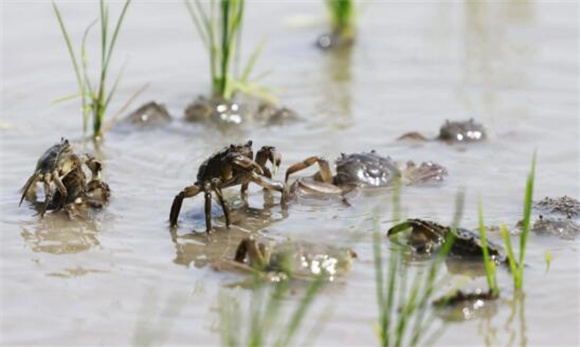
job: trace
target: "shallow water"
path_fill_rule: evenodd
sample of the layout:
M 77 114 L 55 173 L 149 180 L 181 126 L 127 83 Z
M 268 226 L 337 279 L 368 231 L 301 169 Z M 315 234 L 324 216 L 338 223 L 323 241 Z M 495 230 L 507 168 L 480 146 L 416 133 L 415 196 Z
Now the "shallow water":
M 525 180 L 534 148 L 539 152 L 535 196 L 579 196 L 578 3 L 518 1 L 486 3 L 442 2 L 403 3 L 371 2 L 362 4 L 358 43 L 349 55 L 330 54 L 317 51 L 312 44 L 325 27 L 312 17 L 325 12 L 320 2 L 249 2 L 244 33 L 245 54 L 266 38 L 269 43 L 258 65 L 262 70 L 273 69 L 267 84 L 280 88 L 280 102 L 294 109 L 307 120 L 287 127 L 249 128 L 225 133 L 180 121 L 184 107 L 198 95 L 208 92 L 207 58 L 181 2 L 136 2 L 132 5 L 115 53 L 118 68 L 125 57 L 128 62 L 118 94 L 111 106 L 113 114 L 142 84 L 151 83 L 131 108 L 152 99 L 165 103 L 177 119 L 169 128 L 143 132 L 109 132 L 97 155 L 105 162 L 104 176 L 114 192 L 110 206 L 91 222 L 69 222 L 61 215 L 48 215 L 43 221 L 25 206 L 18 208 L 19 190 L 32 170 L 39 155 L 63 136 L 76 141 L 80 150 L 94 151 L 93 146 L 80 144 L 81 124 L 77 102 L 51 104 L 51 100 L 75 91 L 75 80 L 50 2 L 2 2 L 2 123 L 12 129 L 2 131 L 2 225 L 2 345 L 126 345 L 142 339 L 169 344 L 219 344 L 217 298 L 224 285 L 240 279 L 237 275 L 215 271 L 206 264 L 217 257 L 231 255 L 242 236 L 255 231 L 280 239 L 291 238 L 350 246 L 360 255 L 349 275 L 325 290 L 306 323 L 311 324 L 324 312 L 331 311 L 316 342 L 327 345 L 377 344 L 373 328 L 378 315 L 375 301 L 371 238 L 373 211 L 378 205 L 383 233 L 391 220 L 390 194 L 362 194 L 349 209 L 338 202 L 291 204 L 287 217 L 278 205 L 264 207 L 261 190 L 252 186 L 249 209 L 237 211 L 231 231 L 225 232 L 219 210 L 214 207 L 218 233 L 209 247 L 203 237 L 194 237 L 188 232 L 204 230 L 202 199 L 185 200 L 178 234 L 169 234 L 167 218 L 173 196 L 192 181 L 201 161 L 226 144 L 254 139 L 255 146 L 274 145 L 283 153 L 282 173 L 289 164 L 318 153 L 334 159 L 341 152 L 376 150 L 400 162 L 432 160 L 447 167 L 451 175 L 442 186 L 405 188 L 402 193 L 403 214 L 450 223 L 457 190 L 465 186 L 467 194 L 462 226 L 475 228 L 477 197 L 481 195 L 487 223 L 514 225 L 521 217 Z M 509 272 L 498 271 L 502 297 L 489 317 L 451 324 L 438 343 L 460 345 L 506 344 L 510 343 L 579 345 L 579 242 L 530 235 L 526 261 L 524 311 L 514 305 Z M 395 142 L 400 134 L 415 130 L 434 137 L 443 120 L 471 118 L 486 124 L 490 141 L 472 146 L 451 146 L 434 142 L 415 144 Z M 97 13 L 97 4 L 62 2 L 61 9 L 75 41 Z M 485 278 L 454 275 L 468 287 L 484 286 Z M 176 318 L 163 318 L 172 302 L 177 308 Z M 552 255 L 551 269 L 546 272 L 545 252 Z M 230 294 L 248 297 L 248 291 L 234 288 Z M 237 188 L 227 191 L 228 199 L 237 199 Z

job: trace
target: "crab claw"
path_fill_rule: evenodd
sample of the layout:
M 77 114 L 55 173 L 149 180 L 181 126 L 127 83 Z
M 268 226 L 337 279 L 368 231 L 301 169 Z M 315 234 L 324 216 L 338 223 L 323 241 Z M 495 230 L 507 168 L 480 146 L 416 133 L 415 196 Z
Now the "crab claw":
M 266 162 L 270 161 L 273 165 L 272 171 L 275 175 L 277 171 L 281 164 L 281 159 L 282 161 L 281 155 L 274 146 L 263 146 L 258 152 L 256 156 L 256 161 L 260 166 L 265 166 Z
M 102 164 L 92 156 L 88 154 L 84 154 L 84 155 L 81 159 L 86 165 L 88 167 L 92 174 L 92 179 L 93 181 L 100 180 L 101 176 Z
M 250 168 L 257 172 L 258 174 L 263 175 L 264 173 L 263 169 L 259 164 L 252 160 L 236 153 L 231 153 L 226 157 L 226 161 L 231 161 L 231 163 L 241 168 L 246 169 L 250 169 Z

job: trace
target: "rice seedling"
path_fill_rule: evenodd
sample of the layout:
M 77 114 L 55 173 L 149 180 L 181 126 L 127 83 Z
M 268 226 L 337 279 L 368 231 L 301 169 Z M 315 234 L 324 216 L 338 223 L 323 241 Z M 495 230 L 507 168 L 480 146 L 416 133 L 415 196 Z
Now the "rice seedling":
M 534 153 L 532 158 L 531 169 L 527 179 L 524 203 L 524 215 L 522 231 L 520 238 L 520 245 L 519 258 L 517 261 L 516 259 L 507 229 L 503 224 L 500 229 L 500 230 L 506 246 L 508 254 L 508 259 L 514 282 L 514 287 L 517 289 L 521 289 L 523 284 L 523 276 L 525 252 L 528 237 L 530 230 L 530 225 L 533 195 L 535 177 L 536 157 L 536 153 Z
M 430 332 L 434 320 L 433 316 L 427 317 L 427 311 L 430 305 L 437 286 L 438 274 L 440 267 L 450 250 L 453 243 L 453 234 L 449 234 L 443 246 L 438 253 L 436 258 L 425 271 L 419 271 L 413 279 L 411 288 L 407 291 L 407 284 L 406 269 L 402 269 L 402 250 L 393 249 L 390 255 L 388 272 L 384 273 L 383 266 L 381 239 L 379 231 L 375 227 L 374 238 L 374 256 L 376 291 L 379 310 L 379 320 L 378 335 L 382 346 L 393 346 L 427 344 L 433 343 L 441 332 L 440 328 Z M 400 279 L 396 277 L 400 274 Z
M 260 279 L 255 278 L 251 299 L 247 310 L 242 312 L 239 300 L 223 293 L 219 298 L 219 310 L 221 341 L 224 346 L 275 346 L 280 347 L 293 345 L 294 340 L 301 327 L 304 319 L 313 302 L 323 287 L 324 280 L 321 276 L 315 278 L 313 282 L 307 287 L 304 295 L 291 314 L 283 310 L 290 292 L 290 281 L 281 281 L 270 286 L 265 285 Z
M 255 49 L 241 75 L 237 77 L 233 73 L 235 58 L 239 56 L 241 45 L 241 34 L 245 4 L 245 0 L 211 0 L 204 6 L 200 0 L 185 0 L 185 4 L 194 24 L 198 34 L 209 54 L 212 94 L 213 98 L 219 98 L 230 101 L 237 91 L 262 97 L 266 99 L 272 98 L 265 89 L 250 83 L 250 76 L 265 45 L 260 45 Z M 264 77 L 259 75 L 255 80 Z
M 72 97 L 81 97 L 83 121 L 83 130 L 86 135 L 89 120 L 92 116 L 92 123 L 93 137 L 98 137 L 102 135 L 102 127 L 107 109 L 117 89 L 121 74 L 118 75 L 110 89 L 107 86 L 110 65 L 112 56 L 119 33 L 131 0 L 126 0 L 123 5 L 121 12 L 116 22 L 111 37 L 109 30 L 109 11 L 103 0 L 100 0 L 100 15 L 99 19 L 92 22 L 86 29 L 83 36 L 80 48 L 80 59 L 78 59 L 68 33 L 62 16 L 57 4 L 53 2 L 53 8 L 61 30 L 71 59 L 79 90 L 79 92 Z M 101 62 L 99 78 L 96 85 L 91 80 L 89 76 L 86 47 L 87 37 L 97 21 L 100 23 L 101 46 L 100 57 Z M 66 97 L 60 100 L 67 100 L 71 97 Z
M 478 212 L 479 230 L 483 253 L 483 258 L 487 281 L 489 289 L 493 297 L 499 295 L 499 289 L 497 285 L 496 266 L 494 260 L 490 258 L 489 253 L 487 246 L 487 242 L 485 226 L 483 216 L 483 211 L 481 199 L 478 204 Z
M 545 254 L 546 270 L 547 273 L 550 270 L 551 262 L 552 257 L 550 252 L 546 251 Z
M 331 21 L 332 31 L 334 33 L 341 36 L 345 40 L 350 41 L 354 39 L 355 33 L 355 5 L 353 0 L 324 0 L 329 11 Z
M 427 316 L 428 309 L 431 305 L 431 300 L 439 283 L 438 276 L 441 265 L 449 253 L 454 241 L 454 233 L 448 234 L 434 261 L 425 269 L 417 271 L 409 291 L 407 287 L 407 269 L 403 269 L 403 250 L 396 245 L 390 252 L 388 271 L 383 270 L 382 248 L 378 222 L 375 217 L 375 225 L 373 235 L 373 248 L 377 302 L 379 309 L 379 324 L 377 333 L 382 346 L 393 346 L 427 344 L 433 344 L 442 332 L 443 327 L 436 329 L 431 329 L 434 319 L 434 314 Z M 460 192 L 457 197 L 453 226 L 457 227 L 462 214 L 464 194 Z M 399 193 L 393 194 L 395 219 L 399 218 Z

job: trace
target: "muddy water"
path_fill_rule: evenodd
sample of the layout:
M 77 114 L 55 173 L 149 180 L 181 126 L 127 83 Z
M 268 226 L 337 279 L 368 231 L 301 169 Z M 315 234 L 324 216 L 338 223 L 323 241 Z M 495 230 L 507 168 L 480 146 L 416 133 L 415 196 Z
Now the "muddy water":
M 193 98 L 208 91 L 207 59 L 181 2 L 134 2 L 115 52 L 118 64 L 127 59 L 123 81 L 110 110 L 114 113 L 142 84 L 151 84 L 132 106 L 154 99 L 165 103 L 177 119 L 169 128 L 145 132 L 109 132 L 97 154 L 106 164 L 104 174 L 114 193 L 110 206 L 91 221 L 67 221 L 61 215 L 50 215 L 41 221 L 29 207 L 18 208 L 19 192 L 40 154 L 63 136 L 75 140 L 79 150 L 94 151 L 93 145 L 81 143 L 81 123 L 77 102 L 51 104 L 51 100 L 75 91 L 74 76 L 49 2 L 7 2 L 2 3 L 2 125 L 1 176 L 2 198 L 2 343 L 25 345 L 124 345 L 143 342 L 174 344 L 218 344 L 217 296 L 225 284 L 241 279 L 236 275 L 215 271 L 207 264 L 217 257 L 230 256 L 240 237 L 254 231 L 279 239 L 292 238 L 350 246 L 360 255 L 350 274 L 325 290 L 307 323 L 312 325 L 323 312 L 328 320 L 316 341 L 329 345 L 377 344 L 373 328 L 376 317 L 371 239 L 373 211 L 378 205 L 383 232 L 390 226 L 389 194 L 362 194 L 350 209 L 334 202 L 310 202 L 292 205 L 286 216 L 277 204 L 265 206 L 260 189 L 252 187 L 248 207 L 241 206 L 235 213 L 235 226 L 226 233 L 218 209 L 214 209 L 218 232 L 212 241 L 191 235 L 191 230 L 204 231 L 202 199 L 186 200 L 178 232 L 169 234 L 167 218 L 173 196 L 193 180 L 198 166 L 210 153 L 226 144 L 253 139 L 256 145 L 276 145 L 284 156 L 283 167 L 316 153 L 333 158 L 340 153 L 374 149 L 400 162 L 432 160 L 446 166 L 451 176 L 442 186 L 406 188 L 401 195 L 405 216 L 429 218 L 445 223 L 451 221 L 456 191 L 465 186 L 467 197 L 462 226 L 476 227 L 476 200 L 481 195 L 488 224 L 513 223 L 520 219 L 525 179 L 533 149 L 538 149 L 536 196 L 579 195 L 578 64 L 578 3 L 517 1 L 487 3 L 435 2 L 414 3 L 370 2 L 362 4 L 359 41 L 353 51 L 342 54 L 324 54 L 313 48 L 312 41 L 325 29 L 316 16 L 324 12 L 321 2 L 249 2 L 244 36 L 245 53 L 266 38 L 269 44 L 259 64 L 261 70 L 274 69 L 267 83 L 280 89 L 280 101 L 299 112 L 306 121 L 282 128 L 248 128 L 227 133 L 181 122 L 182 111 Z M 508 344 L 579 344 L 579 242 L 531 235 L 528 249 L 524 299 L 514 301 L 508 272 L 498 272 L 503 297 L 487 317 L 450 325 L 438 342 L 459 345 Z M 394 138 L 413 129 L 434 137 L 443 120 L 471 118 L 484 123 L 490 132 L 488 143 L 461 148 L 433 142 L 422 144 L 397 143 Z M 97 13 L 97 4 L 68 2 L 60 5 L 75 40 Z M 453 280 L 474 288 L 485 283 L 484 277 L 455 274 Z M 246 299 L 248 291 L 234 288 L 229 293 Z M 553 257 L 549 272 L 543 262 L 546 251 Z M 236 201 L 238 191 L 231 188 L 227 198 Z M 422 266 L 418 263 L 407 268 L 411 273 Z

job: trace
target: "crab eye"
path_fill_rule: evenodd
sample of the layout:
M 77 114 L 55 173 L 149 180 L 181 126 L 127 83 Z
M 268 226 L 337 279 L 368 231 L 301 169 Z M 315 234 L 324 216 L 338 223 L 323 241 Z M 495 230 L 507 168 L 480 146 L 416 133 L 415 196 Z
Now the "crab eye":
M 252 140 L 249 140 L 246 145 L 247 147 L 251 147 L 252 145 Z

